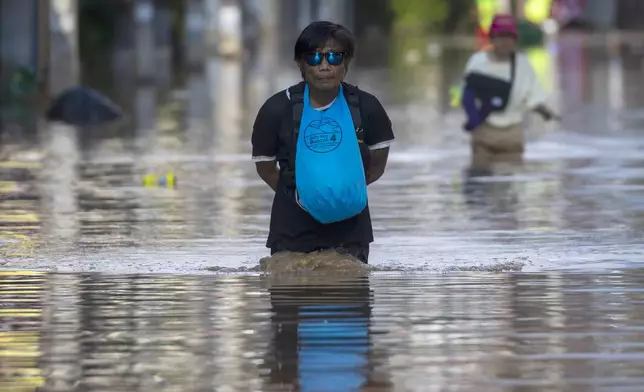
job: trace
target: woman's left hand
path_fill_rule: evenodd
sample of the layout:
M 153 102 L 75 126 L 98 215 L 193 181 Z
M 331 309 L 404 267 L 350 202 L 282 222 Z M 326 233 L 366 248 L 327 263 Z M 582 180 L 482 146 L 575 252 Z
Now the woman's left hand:
M 538 113 L 543 117 L 545 121 L 549 121 L 553 120 L 557 121 L 561 121 L 561 116 L 554 113 L 547 107 L 543 105 L 541 105 L 534 109 Z

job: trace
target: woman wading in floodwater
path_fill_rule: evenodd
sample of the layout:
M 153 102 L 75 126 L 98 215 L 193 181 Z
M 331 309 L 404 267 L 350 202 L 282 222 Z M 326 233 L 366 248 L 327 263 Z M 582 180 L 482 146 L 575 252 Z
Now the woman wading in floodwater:
M 489 33 L 493 49 L 475 53 L 468 61 L 465 71 L 465 86 L 461 103 L 467 115 L 467 121 L 464 127 L 471 135 L 472 165 L 474 169 L 488 169 L 490 165 L 496 162 L 522 162 L 524 150 L 524 118 L 531 111 L 537 112 L 547 121 L 556 117 L 546 105 L 546 95 L 526 56 L 516 52 L 518 29 L 515 19 L 509 15 L 496 15 L 493 19 Z
M 344 26 L 324 21 L 313 23 L 303 30 L 295 45 L 294 57 L 304 81 L 270 97 L 260 109 L 253 127 L 252 152 L 258 174 L 275 192 L 271 213 L 270 229 L 267 242 L 272 255 L 282 252 L 310 253 L 329 249 L 352 255 L 367 264 L 373 233 L 367 198 L 367 185 L 373 183 L 383 175 L 387 161 L 389 148 L 394 139 L 391 123 L 383 107 L 373 95 L 343 82 L 354 54 L 355 43 L 351 34 Z

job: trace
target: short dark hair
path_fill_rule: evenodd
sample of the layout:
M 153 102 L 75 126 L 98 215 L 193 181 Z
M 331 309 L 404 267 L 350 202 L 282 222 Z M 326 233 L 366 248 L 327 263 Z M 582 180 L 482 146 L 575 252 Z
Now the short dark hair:
M 317 21 L 308 25 L 301 33 L 296 42 L 294 49 L 294 60 L 297 61 L 301 60 L 303 56 L 316 50 L 323 47 L 331 39 L 337 41 L 342 47 L 348 59 L 353 59 L 355 52 L 355 41 L 351 32 L 345 27 L 339 24 L 327 21 Z

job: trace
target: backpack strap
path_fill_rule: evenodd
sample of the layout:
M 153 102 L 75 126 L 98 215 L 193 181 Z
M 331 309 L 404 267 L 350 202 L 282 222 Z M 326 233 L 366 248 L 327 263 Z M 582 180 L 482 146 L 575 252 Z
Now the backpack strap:
M 291 105 L 293 124 L 291 135 L 291 145 L 289 149 L 288 160 L 288 167 L 283 168 L 283 172 L 282 173 L 287 185 L 294 186 L 295 180 L 295 162 L 297 142 L 299 135 L 300 126 L 303 112 L 305 82 L 301 82 L 288 88 L 288 93 Z
M 304 83 L 302 82 L 289 88 L 289 94 L 292 108 L 294 132 L 295 140 L 297 140 L 298 135 L 302 117 L 303 110 L 304 96 Z
M 364 131 L 361 126 L 362 122 L 360 107 L 359 90 L 357 86 L 354 86 L 347 83 L 343 83 L 343 89 L 346 101 L 347 101 L 354 125 L 354 129 L 355 129 L 359 144 L 364 142 Z
M 349 107 L 350 113 L 353 121 L 361 157 L 366 175 L 368 179 L 368 172 L 370 167 L 371 159 L 369 149 L 365 142 L 365 132 L 362 126 L 362 118 L 360 100 L 360 91 L 357 86 L 354 86 L 347 83 L 343 83 L 343 89 L 346 101 Z

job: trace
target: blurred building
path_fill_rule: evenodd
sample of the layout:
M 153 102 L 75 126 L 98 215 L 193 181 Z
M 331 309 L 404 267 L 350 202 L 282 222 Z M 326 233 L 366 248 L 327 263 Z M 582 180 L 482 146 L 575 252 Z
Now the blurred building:
M 552 17 L 557 20 L 562 25 L 569 25 L 577 27 L 581 26 L 595 30 L 644 30 L 644 1 L 638 0 L 554 0 L 552 6 Z M 534 0 L 518 0 L 524 4 Z
M 42 0 L 1 0 L 0 5 L 0 134 L 5 134 L 5 125 L 9 123 L 18 123 L 22 125 L 21 130 L 33 131 L 35 127 L 34 114 L 35 107 L 34 100 L 38 90 L 38 71 L 39 65 L 42 61 L 41 57 L 45 49 L 38 38 L 38 26 L 43 17 L 41 10 Z
M 36 35 L 38 0 L 2 0 L 0 3 L 0 56 L 1 66 L 0 70 L 3 80 L 7 77 L 7 72 L 14 66 L 19 65 L 32 67 L 36 65 L 38 50 L 38 42 Z

